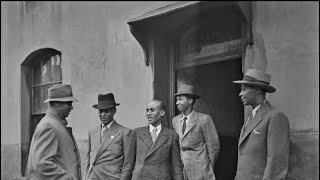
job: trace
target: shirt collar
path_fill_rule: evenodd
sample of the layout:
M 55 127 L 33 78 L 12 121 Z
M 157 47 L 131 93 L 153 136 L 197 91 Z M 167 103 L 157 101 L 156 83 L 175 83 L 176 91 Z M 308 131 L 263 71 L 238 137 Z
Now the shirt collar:
M 153 125 L 149 124 L 149 132 L 151 133 L 154 129 L 155 127 Z M 161 123 L 155 128 L 157 128 L 157 132 L 160 132 L 161 128 L 162 128 Z
M 112 124 L 113 124 L 114 120 L 112 120 L 108 125 L 107 123 L 107 127 L 109 130 Z M 105 124 L 101 124 L 101 128 L 103 128 L 103 125 Z
M 266 100 L 266 98 L 263 102 L 263 103 L 260 104 L 252 110 L 252 117 L 254 117 L 257 112 L 261 107 L 264 103 L 265 105 Z
M 182 122 L 184 118 L 187 117 L 187 119 L 191 119 L 190 118 L 194 112 L 194 110 L 192 110 L 191 113 L 190 113 L 186 116 L 183 114 L 182 115 L 180 121 Z
M 261 107 L 260 103 L 259 105 L 255 107 L 252 111 L 252 117 L 254 117 L 256 113 L 259 109 Z

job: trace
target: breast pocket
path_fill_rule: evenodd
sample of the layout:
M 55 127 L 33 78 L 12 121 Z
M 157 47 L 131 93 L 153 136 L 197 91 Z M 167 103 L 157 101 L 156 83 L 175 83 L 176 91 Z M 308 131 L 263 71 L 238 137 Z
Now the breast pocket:
M 251 141 L 250 142 L 257 145 L 258 146 L 260 146 L 264 144 L 266 140 L 266 129 L 261 128 L 257 127 L 255 128 L 251 131 L 250 136 Z
M 121 138 L 114 140 L 113 145 L 112 143 L 112 148 L 111 148 L 114 153 L 121 153 L 123 150 L 123 143 Z
M 195 128 L 191 130 L 187 136 L 187 138 L 186 136 L 189 146 L 196 147 L 201 145 L 203 140 L 202 131 L 198 129 L 195 129 Z

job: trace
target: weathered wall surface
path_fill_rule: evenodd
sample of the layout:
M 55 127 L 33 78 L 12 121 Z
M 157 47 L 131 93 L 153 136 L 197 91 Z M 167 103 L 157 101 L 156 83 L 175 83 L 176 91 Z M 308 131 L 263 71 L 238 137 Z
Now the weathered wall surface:
M 289 179 L 319 179 L 319 75 L 319 2 L 253 2 L 253 22 L 254 50 L 255 61 L 251 62 L 247 62 L 247 66 L 257 68 L 266 71 L 272 75 L 271 83 L 277 90 L 275 93 L 267 95 L 267 99 L 276 107 L 285 112 L 288 117 L 292 133 L 291 137 L 290 156 Z
M 74 104 L 74 108 L 67 120 L 73 129 L 74 135 L 79 142 L 79 147 L 84 147 L 83 143 L 87 137 L 88 130 L 98 125 L 100 121 L 98 115 L 98 111 L 91 106 L 97 103 L 97 97 L 98 93 L 114 92 L 116 101 L 121 104 L 117 108 L 115 119 L 120 123 L 130 128 L 134 128 L 148 124 L 145 117 L 145 105 L 152 97 L 152 75 L 151 68 L 145 66 L 142 49 L 130 32 L 127 21 L 149 11 L 175 2 L 1 2 L 1 136 L 1 179 L 9 179 L 20 175 L 20 127 L 20 119 L 24 117 L 20 112 L 20 70 L 21 64 L 29 54 L 41 48 L 52 48 L 62 52 L 62 81 L 72 85 L 74 96 L 80 100 Z M 84 152 L 84 148 L 79 151 Z
M 127 21 L 149 11 L 175 2 L 25 2 L 1 2 L 1 179 L 15 179 L 21 175 L 20 138 L 21 120 L 24 116 L 20 112 L 20 70 L 21 64 L 29 54 L 41 48 L 54 48 L 62 53 L 62 81 L 72 85 L 75 97 L 81 101 L 74 104 L 74 109 L 68 118 L 69 123 L 79 144 L 83 164 L 88 130 L 99 124 L 98 112 L 91 106 L 97 102 L 97 94 L 112 91 L 115 95 L 116 101 L 120 103 L 115 119 L 120 123 L 130 128 L 146 125 L 145 114 L 145 105 L 152 97 L 152 76 L 151 67 L 145 67 L 143 53 L 141 47 L 131 34 Z M 253 2 L 253 31 L 255 49 L 261 49 L 255 52 L 256 57 L 265 55 L 266 59 L 245 62 L 246 66 L 265 70 L 272 75 L 271 84 L 277 88 L 277 92 L 267 96 L 271 103 L 286 113 L 289 118 L 292 131 L 290 151 L 290 158 L 289 179 L 319 179 L 319 171 L 319 79 L 319 4 L 315 2 Z
M 268 96 L 270 100 L 287 114 L 290 120 L 291 129 L 314 129 L 319 130 L 319 115 L 318 111 L 319 107 L 319 40 L 319 4 L 316 2 L 258 2 L 253 4 L 253 30 L 256 41 L 264 41 L 267 59 L 267 64 L 263 62 L 256 62 L 254 66 L 265 70 L 272 75 L 271 83 L 277 88 L 277 92 Z

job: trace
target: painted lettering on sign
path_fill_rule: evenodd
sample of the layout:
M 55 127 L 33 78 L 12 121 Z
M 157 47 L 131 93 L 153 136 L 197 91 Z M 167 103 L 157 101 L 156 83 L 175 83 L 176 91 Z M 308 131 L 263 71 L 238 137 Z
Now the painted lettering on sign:
M 202 33 L 198 36 L 193 35 L 186 39 L 181 42 L 180 51 L 180 61 L 187 61 L 192 60 L 198 58 L 210 56 L 225 56 L 230 55 L 241 52 L 241 39 L 239 34 L 225 34 L 217 32 L 205 32 L 207 33 Z

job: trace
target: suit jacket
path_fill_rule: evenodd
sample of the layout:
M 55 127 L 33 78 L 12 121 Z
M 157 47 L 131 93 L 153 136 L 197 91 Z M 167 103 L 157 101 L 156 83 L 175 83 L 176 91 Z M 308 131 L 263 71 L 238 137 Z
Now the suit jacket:
M 29 157 L 26 171 L 27 179 L 36 180 L 54 180 L 58 179 L 65 180 L 77 180 L 81 179 L 81 165 L 79 152 L 76 143 L 72 134 L 72 132 L 68 133 L 66 126 L 61 123 L 66 120 L 62 120 L 57 116 L 48 111 L 45 116 L 39 123 L 36 128 L 32 138 L 29 154 Z
M 199 179 L 211 180 L 215 179 L 214 171 L 214 164 L 217 158 L 220 148 L 220 144 L 217 132 L 214 124 L 213 123 L 212 119 L 209 115 L 197 112 L 194 111 L 187 122 L 187 124 L 184 135 L 182 132 L 182 124 L 181 122 L 182 114 L 175 116 L 172 121 L 173 127 L 175 131 L 179 134 L 180 139 L 181 151 L 181 155 L 184 166 L 184 170 L 185 178 L 189 180 L 201 180 Z
M 135 164 L 134 169 L 132 175 L 132 180 L 183 180 L 183 169 L 180 155 L 179 138 L 177 134 L 174 131 L 162 126 L 162 128 L 154 144 L 149 131 L 149 126 L 138 128 L 133 130 L 132 137 L 134 144 L 132 147 L 134 148 L 135 160 Z
M 242 137 L 243 129 L 242 127 L 239 141 L 238 150 L 238 167 L 235 179 L 240 180 L 280 180 L 285 179 L 288 169 L 289 152 L 290 130 L 288 119 L 284 113 L 278 111 L 276 108 L 272 107 L 267 100 L 259 109 L 251 122 L 248 126 L 246 131 Z
M 100 139 L 101 127 L 100 125 L 89 132 L 88 136 L 88 141 L 87 154 L 85 164 L 85 171 L 86 179 L 117 180 L 125 180 L 130 179 L 133 166 L 133 162 L 130 159 L 129 152 L 129 148 L 131 144 L 130 139 L 131 130 L 121 125 L 119 125 L 115 120 L 107 131 L 103 142 L 100 145 Z

